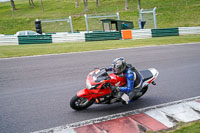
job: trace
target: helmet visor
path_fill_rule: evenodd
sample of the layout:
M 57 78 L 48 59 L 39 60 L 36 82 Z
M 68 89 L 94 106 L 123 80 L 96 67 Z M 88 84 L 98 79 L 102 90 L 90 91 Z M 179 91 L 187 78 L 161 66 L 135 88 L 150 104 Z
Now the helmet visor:
M 121 65 L 115 65 L 117 64 L 113 65 L 113 69 L 115 73 L 120 74 L 122 72 L 123 66 Z
M 114 72 L 116 73 L 120 73 L 121 71 L 121 69 L 119 68 L 114 68 Z

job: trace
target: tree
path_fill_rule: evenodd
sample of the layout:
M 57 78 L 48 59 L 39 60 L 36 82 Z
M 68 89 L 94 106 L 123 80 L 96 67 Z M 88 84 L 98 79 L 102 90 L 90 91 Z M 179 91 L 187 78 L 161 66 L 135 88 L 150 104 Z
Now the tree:
M 85 11 L 88 11 L 88 0 L 83 0 L 84 6 Z
M 128 0 L 125 0 L 125 10 L 128 10 Z
M 12 9 L 13 11 L 17 9 L 16 8 L 15 5 L 14 0 L 10 0 L 11 2 Z
M 31 4 L 33 8 L 35 6 L 33 0 L 29 0 L 29 4 L 31 7 Z
M 41 0 L 41 6 L 43 13 L 44 11 L 43 0 Z
M 99 0 L 96 0 L 96 7 L 100 6 L 99 5 Z
M 75 8 L 78 8 L 79 6 L 79 0 L 76 0 L 75 3 Z
M 138 0 L 138 10 L 142 9 L 141 8 L 140 0 Z

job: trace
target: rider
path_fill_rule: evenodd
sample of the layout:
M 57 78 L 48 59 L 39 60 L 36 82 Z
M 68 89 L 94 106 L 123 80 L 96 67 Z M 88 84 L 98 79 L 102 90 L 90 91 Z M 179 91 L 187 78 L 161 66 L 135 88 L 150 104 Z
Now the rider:
M 127 94 L 124 98 L 122 94 L 121 100 L 122 99 L 123 100 L 122 103 L 124 103 L 128 104 L 129 102 L 134 96 L 136 92 L 133 91 L 142 87 L 142 77 L 138 71 L 130 64 L 127 64 L 125 60 L 125 58 L 121 57 L 119 58 L 114 59 L 112 63 L 112 67 L 111 67 L 106 70 L 111 71 L 115 72 L 113 73 L 119 76 L 125 76 L 125 77 L 127 81 L 127 85 L 122 87 L 116 87 L 112 86 L 111 89 L 115 89 L 116 90 L 124 93 Z

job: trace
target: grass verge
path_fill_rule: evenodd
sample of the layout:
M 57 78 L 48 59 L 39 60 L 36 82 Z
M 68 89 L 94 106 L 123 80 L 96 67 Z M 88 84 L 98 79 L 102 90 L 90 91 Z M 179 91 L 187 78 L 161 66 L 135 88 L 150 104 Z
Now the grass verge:
M 88 0 L 88 11 L 84 11 L 84 5 L 82 0 L 79 0 L 80 4 L 79 8 L 75 8 L 75 0 L 43 0 L 44 10 L 42 10 L 41 5 L 41 0 L 34 0 L 35 6 L 33 7 L 28 5 L 28 0 L 16 0 L 15 3 L 17 10 L 12 13 L 10 1 L 6 2 L 0 3 L 0 34 L 14 34 L 18 31 L 23 30 L 35 30 L 35 24 L 34 26 L 35 19 L 44 19 L 63 18 L 67 18 L 68 16 L 72 16 L 72 19 L 74 31 L 85 31 L 86 29 L 84 14 L 94 14 L 98 15 L 102 14 L 106 15 L 111 14 L 116 14 L 117 10 L 119 12 L 121 20 L 126 20 L 133 21 L 135 28 L 138 28 L 138 23 L 139 13 L 137 8 L 138 0 L 128 0 L 129 9 L 125 11 L 125 4 L 124 0 L 100 0 L 100 4 L 98 8 L 96 6 L 96 0 Z M 141 0 L 141 8 L 146 9 L 152 9 L 157 6 L 156 14 L 158 27 L 159 28 L 194 26 L 200 26 L 200 0 Z M 50 24 L 44 23 L 42 25 L 42 29 L 44 33 L 51 32 L 63 32 L 70 31 L 68 23 L 55 22 Z M 95 19 L 91 19 L 88 21 L 90 30 L 102 30 L 102 25 L 100 21 L 95 21 Z M 147 22 L 144 28 L 154 28 L 151 15 L 146 18 Z
M 50 54 L 66 53 L 75 52 L 89 51 L 98 50 L 114 49 L 121 48 L 139 47 L 143 46 L 160 45 L 174 44 L 183 43 L 200 42 L 200 35 L 188 35 L 186 36 L 182 36 L 164 37 L 160 37 L 147 39 L 129 40 L 118 40 L 106 41 L 86 42 L 63 43 L 47 44 L 40 44 L 26 45 L 6 46 L 0 46 L 0 58 L 18 57 L 25 56 L 41 55 Z
M 175 127 L 171 129 L 164 130 L 156 132 L 153 133 L 200 133 L 200 121 L 194 121 L 196 122 L 186 123 L 177 123 L 179 124 Z M 151 131 L 147 133 L 152 133 Z

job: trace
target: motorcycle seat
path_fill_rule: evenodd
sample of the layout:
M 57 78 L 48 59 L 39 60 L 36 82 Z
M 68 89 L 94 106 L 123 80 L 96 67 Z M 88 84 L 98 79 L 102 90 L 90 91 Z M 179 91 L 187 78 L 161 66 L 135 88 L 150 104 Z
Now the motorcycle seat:
M 152 75 L 151 71 L 147 70 L 143 70 L 141 71 L 140 72 L 141 76 L 142 74 L 143 80 L 144 81 L 151 79 L 153 77 L 153 73 Z

